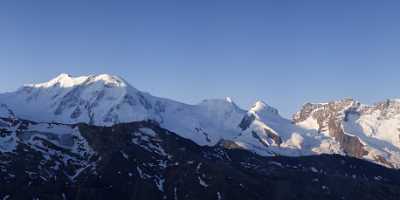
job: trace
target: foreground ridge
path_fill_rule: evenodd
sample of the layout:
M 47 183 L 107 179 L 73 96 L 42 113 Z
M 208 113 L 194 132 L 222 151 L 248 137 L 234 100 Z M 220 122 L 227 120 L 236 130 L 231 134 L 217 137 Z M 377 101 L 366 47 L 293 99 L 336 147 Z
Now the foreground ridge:
M 147 199 L 151 200 L 166 199 L 252 199 L 352 199 L 356 198 L 375 199 L 397 199 L 400 194 L 400 175 L 397 171 L 354 158 L 337 155 L 327 155 L 300 157 L 263 157 L 245 150 L 228 140 L 221 141 L 215 146 L 200 146 L 191 141 L 160 127 L 156 121 L 147 121 L 119 124 L 108 127 L 83 124 L 67 125 L 56 123 L 38 123 L 24 120 L 0 118 L 1 138 L 7 139 L 0 143 L 2 149 L 9 148 L 7 152 L 0 152 L 0 199 L 7 199 L 111 199 Z

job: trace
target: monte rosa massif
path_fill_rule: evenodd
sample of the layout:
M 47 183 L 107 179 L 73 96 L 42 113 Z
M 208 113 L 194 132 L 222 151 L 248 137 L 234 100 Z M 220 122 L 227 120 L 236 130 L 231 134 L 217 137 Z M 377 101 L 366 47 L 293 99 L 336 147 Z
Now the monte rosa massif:
M 282 117 L 278 110 L 259 100 L 248 110 L 238 107 L 230 98 L 205 100 L 198 104 L 191 105 L 164 98 L 152 96 L 135 88 L 120 77 L 106 74 L 74 77 L 62 74 L 47 82 L 26 85 L 14 92 L 0 94 L 0 198 L 23 199 L 38 196 L 45 199 L 108 199 L 117 194 L 123 199 L 206 199 L 261 199 L 268 194 L 271 199 L 338 199 L 344 197 L 358 197 L 363 194 L 369 197 L 370 193 L 360 193 L 356 190 L 335 188 L 337 183 L 367 190 L 375 195 L 371 199 L 398 197 L 400 179 L 398 172 L 390 170 L 400 168 L 400 100 L 388 100 L 371 105 L 365 105 L 352 99 L 346 99 L 324 103 L 306 103 L 290 120 Z M 17 193 L 23 184 L 27 193 Z M 317 184 L 317 189 L 302 185 Z M 136 189 L 129 188 L 132 183 Z M 286 188 L 281 190 L 273 187 Z
M 54 122 L 66 124 L 84 123 L 101 126 L 110 126 L 121 123 L 148 120 L 156 121 L 162 127 L 174 132 L 183 137 L 191 140 L 200 145 L 212 146 L 223 140 L 230 140 L 242 148 L 263 155 L 273 155 L 300 156 L 318 154 L 341 154 L 369 160 L 386 166 L 400 168 L 400 100 L 387 100 L 371 106 L 362 104 L 352 99 L 347 99 L 325 103 L 308 103 L 303 106 L 300 111 L 294 114 L 293 119 L 286 119 L 280 116 L 278 110 L 261 101 L 257 101 L 249 110 L 240 109 L 230 98 L 205 100 L 196 105 L 190 105 L 172 100 L 153 96 L 135 88 L 120 77 L 105 74 L 75 77 L 66 74 L 62 74 L 46 83 L 25 85 L 15 92 L 0 94 L 0 115 L 7 117 L 11 116 L 17 118 L 40 122 Z M 1 151 L 7 151 L 9 144 L 3 143 L 0 146 Z

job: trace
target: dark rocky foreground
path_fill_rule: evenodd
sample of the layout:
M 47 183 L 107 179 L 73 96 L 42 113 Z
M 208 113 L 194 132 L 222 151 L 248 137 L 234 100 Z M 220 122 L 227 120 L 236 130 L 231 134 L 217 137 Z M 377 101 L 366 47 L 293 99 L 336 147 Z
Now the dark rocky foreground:
M 327 155 L 303 157 L 262 157 L 244 150 L 228 141 L 221 141 L 216 147 L 202 147 L 167 130 L 161 128 L 154 122 L 136 122 L 110 127 L 98 127 L 81 124 L 77 125 L 81 135 L 88 144 L 89 149 L 83 145 L 79 147 L 83 154 L 73 152 L 44 137 L 32 136 L 30 143 L 20 141 L 15 152 L 9 153 L 0 153 L 0 199 L 115 199 L 141 199 L 145 200 L 160 199 L 200 199 L 252 200 L 261 199 L 369 199 L 391 199 L 396 200 L 400 198 L 400 172 L 354 158 L 335 155 Z M 4 128 L 0 135 L 9 134 Z

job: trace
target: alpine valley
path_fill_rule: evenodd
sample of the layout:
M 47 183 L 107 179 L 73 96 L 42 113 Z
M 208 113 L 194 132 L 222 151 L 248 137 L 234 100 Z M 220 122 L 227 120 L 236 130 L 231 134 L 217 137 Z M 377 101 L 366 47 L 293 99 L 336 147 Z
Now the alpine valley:
M 400 100 L 387 100 L 371 105 L 366 105 L 352 99 L 346 99 L 324 103 L 306 103 L 290 120 L 282 117 L 278 110 L 259 100 L 248 110 L 242 109 L 229 98 L 205 100 L 198 104 L 192 105 L 154 96 L 136 89 L 120 77 L 105 74 L 75 77 L 66 74 L 62 74 L 47 82 L 26 85 L 14 92 L 0 94 L 0 199 L 188 199 L 343 199 L 399 199 L 400 193 Z

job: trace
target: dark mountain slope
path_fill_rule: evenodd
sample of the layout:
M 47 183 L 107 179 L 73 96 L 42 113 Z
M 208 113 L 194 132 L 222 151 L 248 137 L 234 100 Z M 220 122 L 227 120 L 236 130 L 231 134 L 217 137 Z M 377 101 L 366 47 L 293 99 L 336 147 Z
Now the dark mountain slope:
M 1 167 L 0 174 L 0 199 L 177 199 L 309 199 L 397 199 L 400 195 L 400 172 L 354 158 L 330 155 L 303 157 L 262 157 L 241 149 L 229 141 L 222 141 L 214 147 L 202 147 L 167 130 L 161 128 L 154 122 L 146 121 L 116 125 L 112 127 L 99 127 L 82 124 L 71 126 L 78 127 L 82 138 L 75 137 L 74 142 L 81 144 L 78 149 L 69 149 L 45 137 L 31 136 L 30 140 L 18 140 L 15 152 L 4 152 L 0 154 Z M 17 139 L 32 127 L 31 122 L 12 120 L 13 127 L 20 131 L 13 132 L 2 129 L 3 134 L 17 134 Z M 82 145 L 86 141 L 88 146 Z

